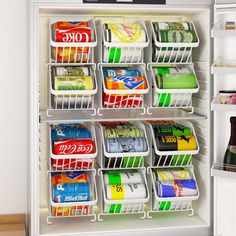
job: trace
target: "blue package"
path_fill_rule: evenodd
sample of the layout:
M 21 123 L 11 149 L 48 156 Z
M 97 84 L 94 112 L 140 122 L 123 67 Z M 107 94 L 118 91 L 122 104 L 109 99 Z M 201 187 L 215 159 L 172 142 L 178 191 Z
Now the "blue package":
M 57 203 L 74 202 L 79 202 L 90 201 L 90 184 L 88 183 L 71 183 L 69 184 L 58 184 L 54 186 L 53 187 L 53 201 Z

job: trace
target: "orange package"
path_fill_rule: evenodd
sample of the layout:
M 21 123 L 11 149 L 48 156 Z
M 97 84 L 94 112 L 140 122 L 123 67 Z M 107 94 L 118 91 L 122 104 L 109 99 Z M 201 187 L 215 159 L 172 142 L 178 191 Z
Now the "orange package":
M 88 27 L 89 25 L 87 21 L 68 21 L 70 22 L 66 21 L 59 21 L 55 23 L 54 26 L 55 29 L 65 29 L 77 27 Z
M 76 171 L 78 172 L 73 172 L 57 173 L 53 173 L 52 176 L 52 184 L 53 186 L 59 184 L 79 183 L 87 183 L 88 181 L 88 177 L 86 172 L 80 171 Z
M 88 206 L 86 205 L 84 206 L 78 206 L 62 207 L 52 207 L 52 216 L 75 216 L 84 215 L 88 215 Z
M 83 47 L 85 48 L 79 47 L 77 49 L 77 53 L 75 47 L 64 47 L 64 51 L 62 47 L 55 48 L 54 46 L 53 51 L 53 59 L 57 62 L 86 62 L 88 61 L 89 53 L 89 47 Z
M 144 77 L 142 76 L 127 76 L 120 75 L 116 76 L 110 76 L 106 77 L 105 81 L 106 83 L 106 88 L 112 90 L 131 90 L 146 89 L 147 87 L 147 83 Z

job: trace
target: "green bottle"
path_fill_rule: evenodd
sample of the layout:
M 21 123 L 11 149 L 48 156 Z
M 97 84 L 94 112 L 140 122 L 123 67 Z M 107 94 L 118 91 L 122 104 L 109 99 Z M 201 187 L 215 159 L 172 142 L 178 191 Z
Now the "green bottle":
M 231 171 L 236 172 L 236 117 L 232 117 L 230 118 L 231 126 L 231 134 L 229 142 L 227 149 L 225 153 L 224 160 L 224 170 L 229 171 Z

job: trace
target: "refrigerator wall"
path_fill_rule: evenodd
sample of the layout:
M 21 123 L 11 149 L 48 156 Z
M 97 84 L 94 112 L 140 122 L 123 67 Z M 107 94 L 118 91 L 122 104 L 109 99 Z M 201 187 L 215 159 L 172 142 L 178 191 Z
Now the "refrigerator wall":
M 72 4 L 71 3 L 44 3 L 32 4 L 31 13 L 32 20 L 31 45 L 31 110 L 31 165 L 30 169 L 31 175 L 31 200 L 29 208 L 29 215 L 31 219 L 31 235 L 86 235 L 90 234 L 105 235 L 142 235 L 145 233 L 152 235 L 173 235 L 173 233 L 180 235 L 208 235 L 211 230 L 211 183 L 210 179 L 211 149 L 211 123 L 210 108 L 211 86 L 210 75 L 211 53 L 210 31 L 211 25 L 211 13 L 210 8 L 202 6 L 189 8 L 187 7 L 165 6 L 133 5 L 128 7 L 123 5 L 118 5 L 115 7 L 111 5 Z M 48 88 L 49 84 L 48 75 L 48 52 L 49 44 L 48 19 L 62 19 L 67 18 L 74 19 L 85 16 L 89 16 L 98 19 L 102 17 L 121 17 L 134 18 L 144 20 L 184 20 L 193 21 L 196 27 L 200 40 L 200 46 L 193 51 L 193 59 L 200 86 L 200 92 L 193 97 L 194 113 L 182 112 L 178 110 L 165 112 L 161 111 L 155 111 L 153 115 L 147 115 L 138 118 L 141 120 L 160 119 L 183 119 L 191 120 L 196 130 L 200 146 L 200 151 L 198 155 L 194 157 L 193 161 L 195 172 L 199 187 L 200 195 L 199 199 L 195 201 L 193 206 L 195 215 L 191 216 L 185 213 L 154 214 L 152 219 L 140 219 L 136 216 L 109 216 L 102 222 L 90 222 L 89 218 L 63 219 L 55 222 L 51 225 L 47 224 L 48 206 L 48 169 L 47 165 L 49 153 L 48 123 L 62 122 L 81 121 L 81 116 L 74 114 L 73 115 L 67 114 L 62 115 L 55 113 L 48 113 Z M 95 117 L 85 116 L 86 120 L 98 121 L 107 120 L 115 120 L 118 118 L 108 113 L 102 117 Z M 148 60 L 150 52 L 147 48 L 146 55 L 146 63 L 150 62 Z M 124 116 L 124 120 L 130 118 Z M 132 120 L 132 115 L 129 114 Z

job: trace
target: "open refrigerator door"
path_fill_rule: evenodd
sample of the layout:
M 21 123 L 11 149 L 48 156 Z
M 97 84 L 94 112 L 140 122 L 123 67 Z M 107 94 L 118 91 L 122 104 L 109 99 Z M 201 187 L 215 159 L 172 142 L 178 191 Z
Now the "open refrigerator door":
M 208 235 L 211 231 L 211 180 L 210 176 L 211 156 L 211 113 L 210 109 L 211 91 L 210 69 L 211 63 L 211 42 L 210 38 L 211 20 L 211 11 L 209 4 L 189 7 L 176 5 L 104 4 L 85 3 L 72 1 L 32 1 L 30 10 L 31 18 L 30 90 L 31 112 L 30 186 L 29 217 L 31 221 L 29 231 L 31 235 L 125 235 L 142 235 L 146 233 L 153 235 L 172 235 L 177 232 L 181 235 Z
M 236 51 L 235 45 L 236 33 L 235 25 L 236 21 L 236 8 L 235 1 L 224 1 L 216 0 L 214 11 L 214 25 L 212 31 L 212 36 L 214 40 L 214 61 L 212 67 L 212 71 L 214 82 L 214 95 L 211 107 L 214 112 L 214 133 L 213 137 L 214 147 L 214 163 L 212 169 L 212 175 L 214 178 L 214 235 L 221 236 L 232 236 L 236 234 L 236 228 L 234 223 L 232 220 L 235 216 L 235 209 L 234 204 L 232 204 L 235 194 L 235 168 L 232 163 L 233 158 L 231 150 L 231 145 L 233 145 L 233 136 L 235 132 L 234 124 L 234 120 L 236 108 L 235 103 L 233 100 L 234 94 L 234 90 L 236 87 L 235 81 L 236 65 L 235 63 L 236 59 L 235 55 Z

